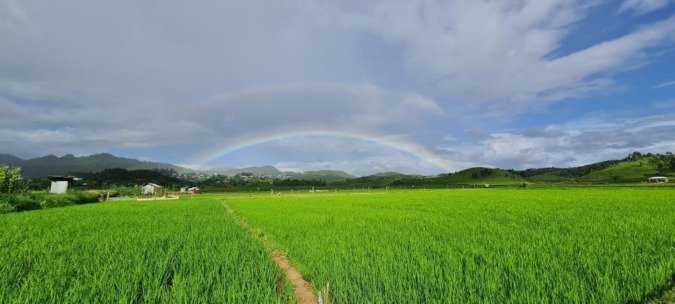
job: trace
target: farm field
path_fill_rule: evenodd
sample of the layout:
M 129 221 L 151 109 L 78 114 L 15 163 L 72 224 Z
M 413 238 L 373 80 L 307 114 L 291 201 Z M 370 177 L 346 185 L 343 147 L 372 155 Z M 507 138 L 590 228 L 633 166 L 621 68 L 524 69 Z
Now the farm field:
M 208 303 L 274 303 L 285 302 L 290 295 L 279 272 L 258 243 L 243 231 L 223 211 L 223 206 L 214 200 L 191 199 L 186 201 L 105 203 L 0 215 L 0 303 Z
M 294 264 L 318 290 L 327 290 L 334 303 L 620 303 L 647 301 L 670 285 L 675 275 L 675 191 L 666 189 L 657 189 L 493 190 L 446 190 L 378 192 L 347 195 L 312 195 L 269 197 L 230 196 L 221 200 L 234 210 L 234 215 L 255 227 L 285 251 Z
M 675 270 L 675 189 L 582 189 L 504 189 L 352 191 L 272 195 L 268 192 L 207 194 L 173 201 L 113 202 L 0 215 L 0 303 L 76 302 L 163 303 L 294 303 L 292 289 L 261 244 L 260 235 L 277 246 L 328 303 L 637 303 L 652 300 L 672 286 Z M 672 291 L 666 293 L 663 299 L 672 299 Z

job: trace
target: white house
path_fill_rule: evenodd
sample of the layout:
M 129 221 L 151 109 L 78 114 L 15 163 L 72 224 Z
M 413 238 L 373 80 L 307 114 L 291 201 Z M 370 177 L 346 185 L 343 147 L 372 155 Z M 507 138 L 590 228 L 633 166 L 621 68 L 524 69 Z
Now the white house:
M 665 183 L 669 182 L 669 178 L 664 176 L 656 176 L 652 177 L 649 177 L 648 180 L 651 183 Z
M 49 176 L 48 179 L 51 180 L 50 193 L 61 194 L 66 193 L 69 185 L 69 183 L 82 179 L 71 176 Z
M 201 189 L 198 187 L 181 187 L 180 189 L 180 193 L 194 194 L 201 193 Z
M 142 194 L 145 195 L 151 195 L 156 193 L 156 191 L 157 191 L 163 187 L 153 183 L 148 183 L 141 188 L 142 190 Z

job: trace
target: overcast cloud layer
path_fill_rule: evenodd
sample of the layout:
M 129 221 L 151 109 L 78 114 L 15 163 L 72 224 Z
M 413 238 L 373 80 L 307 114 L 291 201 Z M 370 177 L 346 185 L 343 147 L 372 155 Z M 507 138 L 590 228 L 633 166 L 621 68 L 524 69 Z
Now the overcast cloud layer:
M 198 163 L 202 154 L 214 153 L 254 138 L 276 133 L 329 130 L 380 138 L 391 137 L 426 149 L 453 164 L 453 168 L 439 168 L 416 155 L 384 145 L 356 139 L 324 138 L 297 138 L 245 147 L 206 164 L 215 167 L 272 164 L 289 170 L 339 169 L 358 174 L 388 171 L 429 174 L 479 165 L 518 168 L 545 166 L 569 166 L 624 156 L 633 151 L 662 152 L 675 150 L 675 24 L 675 0 L 580 1 L 568 0 L 440 1 L 407 0 L 355 1 L 95 1 L 0 0 L 0 152 L 25 157 L 71 153 L 78 155 L 102 152 L 189 165 Z

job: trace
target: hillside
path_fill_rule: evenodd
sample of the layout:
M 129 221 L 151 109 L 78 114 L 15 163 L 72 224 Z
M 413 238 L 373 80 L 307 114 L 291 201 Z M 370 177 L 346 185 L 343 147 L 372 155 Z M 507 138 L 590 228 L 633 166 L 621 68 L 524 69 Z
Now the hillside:
M 631 182 L 644 182 L 648 177 L 655 176 L 666 176 L 675 177 L 675 173 L 671 170 L 665 171 L 665 172 L 658 169 L 654 161 L 654 158 L 641 158 L 643 159 L 632 160 L 628 160 L 615 164 L 603 169 L 591 172 L 577 179 L 581 182 L 596 183 Z
M 249 173 L 255 175 L 263 176 L 268 177 L 277 177 L 282 175 L 282 172 L 275 167 L 270 165 L 264 166 L 256 166 L 240 168 L 221 168 L 217 169 L 207 170 L 204 172 L 211 173 L 215 173 L 227 176 L 234 176 L 238 174 L 245 173 Z
M 341 181 L 334 183 L 335 186 L 342 187 L 356 187 L 360 188 L 367 187 L 382 187 L 389 186 L 393 185 L 402 180 L 413 179 L 421 176 L 408 175 L 400 173 L 394 172 L 385 172 L 381 173 L 377 173 L 372 175 L 353 178 Z
M 570 182 L 575 180 L 575 177 L 571 176 L 567 169 L 559 169 L 547 172 L 529 177 L 529 179 L 535 182 L 557 183 L 558 182 Z
M 658 155 L 643 155 L 634 153 L 622 160 L 611 160 L 572 168 L 549 170 L 541 174 L 531 176 L 530 179 L 535 182 L 563 183 L 568 182 L 595 183 L 629 183 L 644 182 L 648 177 L 662 175 L 671 177 L 675 177 L 675 159 L 672 154 Z
M 190 183 L 173 176 L 166 170 L 147 170 L 143 169 L 135 170 L 117 169 L 106 169 L 100 172 L 76 173 L 78 177 L 82 178 L 82 181 L 86 183 L 88 187 L 97 188 L 106 187 L 114 185 L 119 186 L 131 186 L 140 185 L 148 183 L 155 183 L 160 185 L 177 187 L 188 184 Z
M 473 185 L 477 184 L 506 185 L 510 185 L 521 184 L 527 180 L 519 174 L 506 170 L 494 168 L 474 167 L 457 172 L 453 174 L 445 174 L 429 179 L 430 184 L 451 186 L 454 185 Z
M 10 155 L 0 155 L 0 163 L 22 167 L 25 177 L 30 178 L 41 178 L 50 175 L 66 174 L 76 172 L 99 172 L 106 169 L 119 168 L 130 170 L 147 169 L 147 170 L 162 169 L 170 169 L 179 172 L 189 171 L 187 169 L 169 164 L 163 163 L 141 161 L 134 159 L 119 157 L 105 153 L 79 157 L 69 154 L 59 157 L 51 155 L 26 160 Z

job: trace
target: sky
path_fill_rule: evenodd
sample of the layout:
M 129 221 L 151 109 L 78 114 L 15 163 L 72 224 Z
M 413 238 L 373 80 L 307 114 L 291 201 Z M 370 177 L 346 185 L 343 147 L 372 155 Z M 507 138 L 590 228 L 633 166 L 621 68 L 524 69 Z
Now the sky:
M 274 165 L 283 170 L 302 171 L 328 169 L 342 170 L 358 175 L 389 171 L 420 174 L 452 172 L 475 166 L 523 169 L 533 167 L 567 167 L 623 157 L 634 151 L 658 153 L 675 150 L 675 0 L 514 0 L 492 1 L 464 0 L 392 0 L 378 1 L 248 0 L 176 1 L 0 0 L 0 152 L 27 158 L 48 155 L 111 153 L 115 155 L 201 168 Z

